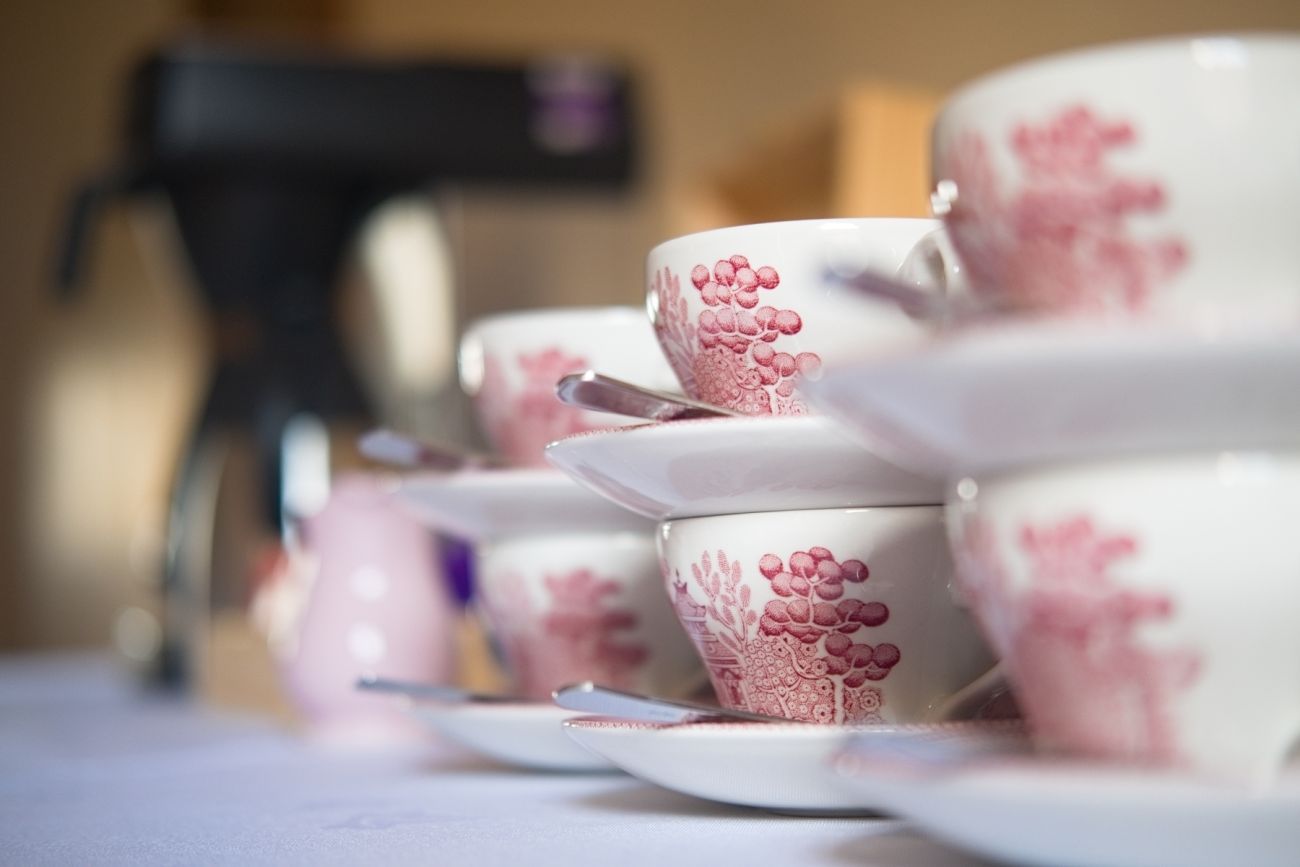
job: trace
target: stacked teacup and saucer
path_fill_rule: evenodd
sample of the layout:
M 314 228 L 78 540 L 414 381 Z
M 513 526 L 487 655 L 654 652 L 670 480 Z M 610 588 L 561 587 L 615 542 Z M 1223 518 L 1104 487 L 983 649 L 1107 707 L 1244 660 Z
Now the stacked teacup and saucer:
M 505 694 L 466 694 L 444 689 L 412 689 L 415 713 L 439 733 L 492 758 L 522 767 L 573 771 L 609 769 L 611 764 L 571 742 L 559 726 L 570 714 L 551 703 L 551 691 L 567 683 L 594 680 L 621 689 L 672 697 L 691 695 L 705 683 L 701 667 L 662 592 L 652 522 L 608 503 L 544 463 L 542 446 L 557 437 L 635 421 L 576 409 L 555 400 L 555 381 L 567 374 L 595 367 L 630 380 L 661 387 L 671 376 L 642 312 L 632 308 L 560 308 L 499 314 L 476 322 L 466 331 L 460 346 L 460 375 L 494 453 L 455 471 L 428 470 L 407 475 L 400 480 L 397 494 L 430 526 L 473 544 L 474 604 L 510 683 Z
M 797 221 L 717 229 L 667 241 L 650 252 L 647 265 L 648 309 L 661 346 L 685 394 L 728 415 L 587 433 L 564 438 L 546 448 L 549 461 L 610 501 L 657 522 L 664 593 L 695 645 L 722 708 L 763 716 L 764 720 L 662 722 L 604 718 L 570 720 L 564 726 L 577 741 L 645 780 L 698 797 L 790 813 L 872 812 L 877 806 L 834 774 L 830 761 L 850 730 L 901 747 L 919 738 L 981 724 L 1001 733 L 1007 725 L 967 721 L 994 713 L 1003 682 L 965 603 L 951 592 L 953 567 L 944 531 L 942 474 L 922 465 L 906 470 L 857 443 L 826 418 L 811 411 L 803 388 L 821 373 L 871 347 L 916 346 L 930 327 L 911 314 L 822 279 L 829 264 L 850 274 L 866 270 L 939 295 L 956 275 L 937 220 L 868 218 Z
M 949 307 L 949 331 L 914 347 L 831 367 L 806 387 L 813 404 L 851 427 L 870 448 L 902 465 L 942 473 L 959 584 L 1017 693 L 1031 737 L 1016 750 L 960 762 L 909 762 L 858 739 L 846 767 L 864 793 L 949 842 L 1021 864 L 1295 864 L 1300 846 L 1300 773 L 1293 762 L 1300 739 L 1300 449 L 1300 247 L 1293 238 L 1300 177 L 1300 37 L 1257 35 L 1170 39 L 1113 46 L 1030 62 L 958 90 L 941 112 L 935 130 L 936 202 L 970 291 Z

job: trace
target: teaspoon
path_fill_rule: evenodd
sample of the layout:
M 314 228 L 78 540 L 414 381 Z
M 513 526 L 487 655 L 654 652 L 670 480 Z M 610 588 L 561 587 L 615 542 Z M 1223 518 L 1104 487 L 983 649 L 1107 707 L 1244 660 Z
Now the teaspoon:
M 736 721 L 778 723 L 787 723 L 791 720 L 771 716 L 649 696 L 617 690 L 588 681 L 562 687 L 554 691 L 553 698 L 556 704 L 565 709 L 600 715 L 647 722 L 678 723 L 709 721 Z
M 495 457 L 459 449 L 448 445 L 428 442 L 385 428 L 369 430 L 358 439 L 358 449 L 363 456 L 378 462 L 409 469 L 423 469 L 447 471 L 498 466 L 501 462 Z
M 689 419 L 740 416 L 737 412 L 677 395 L 646 388 L 592 371 L 565 375 L 557 382 L 556 393 L 560 401 L 568 405 L 595 411 L 612 413 L 660 422 Z
M 355 688 L 362 691 L 401 695 L 414 699 L 444 704 L 501 703 L 521 703 L 529 700 L 520 697 L 504 694 L 472 692 L 458 687 L 448 685 L 420 683 L 376 676 L 363 676 L 356 681 Z

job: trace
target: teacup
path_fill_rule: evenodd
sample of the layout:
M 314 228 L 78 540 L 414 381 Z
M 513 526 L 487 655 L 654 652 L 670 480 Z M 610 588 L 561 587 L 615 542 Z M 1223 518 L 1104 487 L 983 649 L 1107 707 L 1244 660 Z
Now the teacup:
M 473 323 L 461 340 L 459 358 L 461 385 L 473 399 L 480 426 L 494 449 L 517 466 L 546 466 L 543 449 L 549 442 L 576 433 L 633 423 L 640 420 L 610 414 L 587 411 L 561 403 L 554 394 L 557 381 L 565 375 L 590 369 L 651 388 L 676 390 L 676 383 L 640 310 L 628 307 L 534 309 L 490 316 Z
M 951 563 L 944 535 L 942 506 L 787 511 L 684 519 L 660 524 L 660 545 L 668 591 L 678 616 L 707 667 L 719 700 L 725 707 L 805 721 L 832 724 L 913 723 L 945 718 L 954 700 L 989 670 L 993 660 L 973 620 L 950 593 Z
M 946 255 L 939 222 L 925 219 L 869 218 L 812 220 L 736 226 L 697 233 L 667 241 L 653 248 L 647 258 L 647 301 L 655 333 L 685 393 L 695 399 L 749 414 L 801 415 L 809 410 L 799 390 L 800 378 L 816 377 L 822 366 L 919 337 L 930 327 L 892 301 L 868 298 L 834 278 L 849 278 L 866 270 L 903 285 L 942 293 L 957 278 L 951 255 Z
M 499 539 L 479 546 L 476 559 L 477 601 L 518 694 L 545 701 L 558 686 L 588 680 L 623 690 L 673 697 L 689 696 L 705 682 L 698 658 L 663 595 L 654 538 L 650 532 L 576 533 Z
M 935 198 L 975 298 L 1012 312 L 1147 320 L 1203 332 L 1300 328 L 1300 246 L 1295 243 L 1293 224 L 1300 197 L 1300 35 L 1175 37 L 1115 45 L 1047 57 L 992 74 L 960 89 L 941 108 L 934 131 L 933 174 L 937 181 Z
M 1300 735 L 1300 540 L 1294 525 L 1300 512 L 1300 453 L 1200 452 L 1063 462 L 987 474 L 957 482 L 951 494 L 949 520 L 963 588 L 1002 661 L 1037 740 L 1046 748 L 1117 761 L 1186 768 L 1241 779 L 1265 780 L 1284 763 Z

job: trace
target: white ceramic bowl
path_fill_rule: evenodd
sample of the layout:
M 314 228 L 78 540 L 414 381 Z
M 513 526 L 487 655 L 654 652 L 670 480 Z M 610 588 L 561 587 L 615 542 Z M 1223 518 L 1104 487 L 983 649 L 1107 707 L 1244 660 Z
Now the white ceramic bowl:
M 1300 512 L 1300 452 L 1223 452 L 1062 462 L 985 474 L 957 482 L 951 495 L 949 520 L 964 588 L 1002 660 L 1038 740 L 1048 748 L 1110 759 L 1181 767 L 1246 779 L 1264 779 L 1278 769 L 1300 734 L 1300 542 L 1295 525 Z
M 479 423 L 494 449 L 516 466 L 545 466 L 543 447 L 552 441 L 575 433 L 634 423 L 639 420 L 609 414 L 590 412 L 561 404 L 555 394 L 555 383 L 564 375 L 589 369 L 656 389 L 676 389 L 676 384 L 642 312 L 628 306 L 531 310 L 489 316 L 472 324 L 461 340 L 459 358 L 461 386 L 474 400 Z
M 938 240 L 939 222 L 925 219 L 875 218 L 796 221 L 728 227 L 675 238 L 653 248 L 647 258 L 647 301 L 655 333 L 684 390 L 690 397 L 749 414 L 802 415 L 808 408 L 799 391 L 799 379 L 816 376 L 823 365 L 920 337 L 925 328 L 892 302 L 869 299 L 826 278 L 829 271 L 847 276 L 868 270 L 911 283 L 939 289 L 949 275 Z
M 477 548 L 475 579 L 480 609 L 521 696 L 548 701 L 554 688 L 589 679 L 614 688 L 667 696 L 686 696 L 705 682 L 700 663 L 663 594 L 654 537 L 649 533 L 575 533 L 523 536 L 484 543 Z
M 1114 45 L 1047 57 L 992 74 L 957 91 L 940 111 L 934 131 L 933 167 L 939 206 L 973 292 L 1013 308 L 1051 314 L 1149 318 L 1212 333 L 1233 329 L 1297 329 L 1300 325 L 1300 244 L 1295 243 L 1294 218 L 1300 196 L 1300 35 L 1281 34 L 1171 38 Z
M 934 720 L 949 699 L 990 668 L 991 658 L 975 624 L 950 594 L 951 563 L 944 540 L 941 506 L 917 506 L 775 512 L 686 519 L 662 523 L 659 534 L 667 588 L 678 616 L 698 648 L 723 706 L 800 720 L 825 723 L 901 723 Z

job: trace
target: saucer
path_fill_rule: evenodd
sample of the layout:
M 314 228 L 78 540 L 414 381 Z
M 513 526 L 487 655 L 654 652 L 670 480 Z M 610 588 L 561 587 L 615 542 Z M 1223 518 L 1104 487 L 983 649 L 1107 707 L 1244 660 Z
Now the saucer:
M 876 456 L 824 418 L 813 416 L 787 417 L 738 417 L 679 421 L 577 434 L 551 444 L 546 451 L 547 460 L 582 484 L 628 510 L 658 520 L 764 511 L 934 504 L 942 501 L 942 475 L 909 472 Z
M 900 750 L 931 731 L 1002 730 L 1007 724 L 992 723 L 880 726 L 852 728 L 806 723 L 697 722 L 676 724 L 639 722 L 603 717 L 578 717 L 564 722 L 563 729 L 576 741 L 636 777 L 674 791 L 712 801 L 791 814 L 875 815 L 881 804 L 861 794 L 836 773 L 832 762 L 850 735 L 895 743 Z
M 999 861 L 1048 867 L 1194 867 L 1244 863 L 1257 867 L 1295 864 L 1300 842 L 1300 767 L 1293 767 L 1271 791 L 1258 792 L 1149 771 L 1081 764 L 1011 754 L 920 775 L 881 773 L 879 764 L 850 750 L 838 761 L 842 772 L 864 799 L 872 800 L 941 841 Z
M 502 537 L 583 532 L 649 531 L 650 527 L 643 518 L 629 513 L 587 490 L 558 471 L 545 469 L 469 470 L 455 473 L 422 473 L 403 477 L 397 490 L 421 519 L 440 530 L 473 541 Z
M 575 715 L 571 712 L 543 702 L 510 702 L 443 704 L 417 701 L 410 706 L 411 713 L 444 737 L 481 754 L 505 763 L 529 769 L 574 772 L 609 771 L 617 769 L 613 764 L 576 744 L 565 735 L 562 724 Z
M 1102 328 L 1039 322 L 972 329 L 900 355 L 838 366 L 804 388 L 817 407 L 844 423 L 882 456 L 929 473 L 940 467 L 949 475 L 1052 460 L 1152 450 L 1295 447 L 1300 426 L 1300 337 L 1276 337 L 1207 339 L 1175 332 L 1117 326 Z

